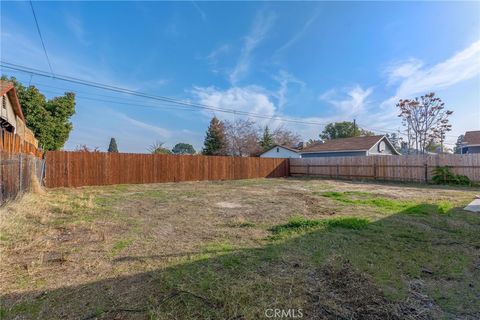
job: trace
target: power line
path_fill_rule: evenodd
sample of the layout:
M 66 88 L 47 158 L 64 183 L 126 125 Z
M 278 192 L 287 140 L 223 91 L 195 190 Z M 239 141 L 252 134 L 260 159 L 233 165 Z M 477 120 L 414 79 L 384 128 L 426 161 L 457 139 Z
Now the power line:
M 180 105 L 201 109 L 233 114 L 236 115 L 243 115 L 258 118 L 287 122 L 322 126 L 327 125 L 327 123 L 323 123 L 292 118 L 284 118 L 276 116 L 267 116 L 261 114 L 231 109 L 221 108 L 199 103 L 195 103 L 188 101 L 162 96 L 156 96 L 145 93 L 106 84 L 81 79 L 57 74 L 54 78 L 60 80 L 72 83 L 115 92 L 119 93 L 123 93 L 144 98 L 165 102 L 168 102 Z M 3 61 L 0 61 L 0 65 L 6 68 L 27 73 L 49 78 L 53 78 L 48 73 L 48 72 Z
M 109 91 L 126 94 L 168 103 L 168 105 L 162 104 L 158 104 L 155 106 L 168 107 L 172 107 L 166 109 L 173 109 L 193 111 L 196 109 L 201 109 L 233 114 L 234 116 L 238 115 L 242 115 L 270 120 L 310 125 L 316 125 L 323 126 L 328 124 L 323 123 L 292 118 L 285 118 L 274 116 L 267 116 L 255 113 L 230 109 L 215 107 L 208 105 L 162 96 L 156 96 L 115 86 L 62 75 L 51 76 L 46 72 L 41 70 L 14 64 L 0 60 L 0 65 L 6 68 L 26 73 L 48 78 L 52 78 L 72 83 Z M 83 99 L 94 100 L 102 102 L 113 103 L 143 107 L 155 108 L 154 106 L 144 105 L 136 103 L 129 103 L 97 99 L 89 97 L 80 97 Z M 361 127 L 368 130 L 386 133 L 390 133 L 395 132 L 400 135 L 407 136 L 406 133 L 400 132 L 396 129 L 389 130 L 375 129 L 370 129 L 360 124 L 357 124 Z M 44 85 L 63 90 L 73 90 L 46 85 Z M 449 135 L 445 136 L 454 138 L 456 137 Z M 114 97 L 102 95 L 105 97 L 114 98 Z M 184 108 L 179 107 L 180 104 Z M 96 95 L 103 96 L 98 94 Z
M 77 98 L 87 100 L 101 102 L 106 103 L 110 103 L 123 105 L 154 109 L 159 109 L 159 107 L 162 109 L 179 110 L 177 109 L 188 111 L 196 111 L 196 109 L 189 108 L 185 107 L 184 108 L 170 104 L 161 104 L 157 103 L 154 105 L 149 105 L 140 103 L 136 101 L 128 100 L 126 101 L 108 100 L 79 95 L 76 93 Z M 370 128 L 360 125 L 360 127 L 370 131 L 378 131 L 386 133 L 396 133 L 403 136 L 407 136 L 407 134 L 402 132 L 398 132 L 394 130 L 389 131 L 385 131 L 378 129 Z M 41 85 L 59 90 L 69 90 L 69 89 L 43 84 L 37 82 L 37 85 Z M 62 92 L 47 90 L 42 90 L 42 91 L 54 94 L 59 94 Z M 112 98 L 115 99 L 116 97 L 95 94 L 102 97 Z M 444 141 L 444 145 L 456 145 L 453 143 L 449 143 Z M 85 94 L 92 94 L 85 92 L 78 92 Z
M 52 66 L 49 58 L 47 52 L 42 35 L 38 22 L 35 11 L 33 5 L 32 0 L 30 0 L 29 2 L 32 11 L 36 26 L 41 42 L 46 58 L 51 72 L 52 77 L 54 77 L 54 74 Z

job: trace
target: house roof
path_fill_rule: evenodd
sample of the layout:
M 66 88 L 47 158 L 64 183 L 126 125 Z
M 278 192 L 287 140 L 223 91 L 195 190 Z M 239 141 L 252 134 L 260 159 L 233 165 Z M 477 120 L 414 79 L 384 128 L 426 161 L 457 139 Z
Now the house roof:
M 346 138 L 342 138 L 329 140 L 325 140 L 323 143 L 319 142 L 304 148 L 301 152 L 309 153 L 310 152 L 330 152 L 353 151 L 366 151 L 370 149 L 382 139 L 385 138 L 388 143 L 395 149 L 384 135 L 377 135 L 375 136 L 366 136 Z
M 480 145 L 480 131 L 467 131 L 465 134 L 463 143 L 466 145 Z
M 4 80 L 0 80 L 0 95 L 2 96 L 6 93 L 12 105 L 14 111 L 16 115 L 26 123 L 18 98 L 15 88 L 12 82 L 9 82 Z
M 262 153 L 265 153 L 269 151 L 274 149 L 275 148 L 280 147 L 285 149 L 296 153 L 300 152 L 300 150 L 285 146 L 279 145 L 274 145 L 273 147 L 268 150 Z

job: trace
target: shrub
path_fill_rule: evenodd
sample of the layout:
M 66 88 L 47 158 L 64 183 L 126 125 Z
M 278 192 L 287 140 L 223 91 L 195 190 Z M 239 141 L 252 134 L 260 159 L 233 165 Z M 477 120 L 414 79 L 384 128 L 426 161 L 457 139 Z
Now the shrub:
M 466 176 L 462 175 L 458 175 L 452 172 L 450 168 L 447 166 L 438 166 L 433 170 L 434 176 L 432 177 L 432 181 L 436 184 L 443 184 L 466 185 L 471 185 L 472 183 L 470 179 Z

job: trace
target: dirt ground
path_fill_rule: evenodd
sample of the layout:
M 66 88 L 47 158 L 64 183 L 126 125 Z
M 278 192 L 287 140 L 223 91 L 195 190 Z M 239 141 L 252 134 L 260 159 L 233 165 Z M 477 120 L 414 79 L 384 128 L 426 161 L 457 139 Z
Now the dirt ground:
M 292 178 L 109 186 L 50 190 L 44 194 L 31 194 L 0 208 L 0 257 L 1 319 L 267 319 L 268 309 L 301 310 L 303 319 L 480 319 L 480 215 L 460 210 L 479 193 L 479 189 L 397 184 L 385 184 Z

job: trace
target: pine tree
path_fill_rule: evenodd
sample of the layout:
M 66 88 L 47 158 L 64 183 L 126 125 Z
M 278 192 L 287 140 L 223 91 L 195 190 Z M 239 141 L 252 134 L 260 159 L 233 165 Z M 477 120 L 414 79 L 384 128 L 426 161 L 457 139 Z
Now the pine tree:
M 118 149 L 117 144 L 115 138 L 112 137 L 109 144 L 108 151 L 109 152 L 111 152 L 118 153 Z
M 226 142 L 225 127 L 223 123 L 217 117 L 213 117 L 208 128 L 204 142 L 204 147 L 202 151 L 203 155 L 224 155 L 225 153 Z
M 270 133 L 268 126 L 265 126 L 262 137 L 259 143 L 263 150 L 264 151 L 266 151 L 272 148 L 275 144 L 274 137 L 272 133 Z

